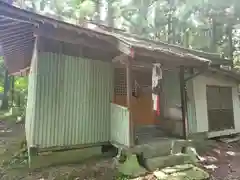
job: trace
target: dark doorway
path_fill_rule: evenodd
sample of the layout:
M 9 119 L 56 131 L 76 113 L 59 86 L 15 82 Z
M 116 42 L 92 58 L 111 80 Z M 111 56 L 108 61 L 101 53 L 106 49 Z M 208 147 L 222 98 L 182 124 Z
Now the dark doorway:
M 232 92 L 232 88 L 230 87 L 209 86 L 208 86 L 207 87 L 207 103 L 208 115 L 209 131 L 220 131 L 228 129 L 234 129 L 234 118 L 233 111 Z

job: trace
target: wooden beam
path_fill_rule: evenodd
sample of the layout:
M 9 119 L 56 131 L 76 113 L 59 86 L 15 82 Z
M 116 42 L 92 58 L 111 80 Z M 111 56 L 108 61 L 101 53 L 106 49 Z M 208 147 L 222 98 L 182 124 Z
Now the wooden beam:
M 155 63 L 159 63 L 167 65 L 168 64 L 172 64 L 178 67 L 185 65 L 183 66 L 195 67 L 199 66 L 208 65 L 208 62 L 202 61 L 190 56 L 186 54 L 186 55 L 179 53 L 180 54 L 176 54 L 169 52 L 169 53 L 157 51 L 151 51 L 147 49 L 143 48 L 134 48 L 134 51 L 136 55 L 136 59 L 138 60 L 140 58 L 144 57 L 145 61 L 151 63 L 149 62 Z
M 128 58 L 129 57 L 125 54 L 122 54 L 117 56 L 111 61 L 114 63 L 119 63 L 120 61 L 121 64 L 125 64 L 127 62 Z
M 112 44 L 110 42 L 100 39 L 97 37 L 91 37 L 86 34 L 80 34 L 76 32 L 72 32 L 62 29 L 60 29 L 52 27 L 38 27 L 40 28 L 35 28 L 34 33 L 36 35 L 41 36 L 46 38 L 64 42 L 77 45 L 84 46 L 97 49 L 101 49 L 102 51 L 109 52 L 114 51 L 118 51 L 116 45 Z
M 183 131 L 183 135 L 184 139 L 187 139 L 187 109 L 186 92 L 186 83 L 184 77 L 185 72 L 185 68 L 186 67 L 182 66 L 181 65 L 179 74 L 180 80 L 180 86 L 181 102 L 182 115 Z
M 135 137 L 134 130 L 134 125 L 132 115 L 132 63 L 132 59 L 129 58 L 126 64 L 126 74 L 127 90 L 127 104 L 129 112 L 129 132 L 130 142 L 130 146 L 134 146 L 135 142 L 134 144 Z
M 118 49 L 123 53 L 129 56 L 131 55 L 131 46 L 123 41 L 121 40 L 119 40 L 118 43 Z
M 190 76 L 186 78 L 185 77 L 185 82 L 186 82 L 204 73 L 209 69 L 205 68 L 201 70 L 198 72 L 194 73 L 193 69 L 192 67 L 192 72 Z

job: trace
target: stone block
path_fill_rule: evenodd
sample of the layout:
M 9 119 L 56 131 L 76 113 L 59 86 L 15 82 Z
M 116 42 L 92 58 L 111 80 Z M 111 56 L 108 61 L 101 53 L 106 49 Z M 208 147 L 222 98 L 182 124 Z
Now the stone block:
M 172 140 L 160 140 L 162 141 L 158 143 L 154 143 L 150 144 L 152 143 L 149 144 L 143 148 L 142 156 L 147 159 L 148 158 L 150 158 L 162 156 L 167 156 L 171 154 L 172 144 Z
M 191 164 L 182 164 L 184 165 L 179 165 L 171 167 L 168 167 L 154 172 L 155 177 L 156 177 L 160 180 L 208 180 L 210 177 L 208 173 L 201 169 Z
M 172 150 L 172 154 L 175 154 L 182 153 L 182 150 L 185 146 L 185 148 L 189 146 L 189 142 L 186 140 L 175 140 L 173 144 Z
M 153 158 L 145 159 L 145 164 L 146 168 L 150 171 L 155 171 L 153 170 L 159 169 L 176 165 L 184 164 L 189 163 L 195 163 L 189 155 L 185 154 L 176 154 L 172 155 L 160 157 L 157 157 Z

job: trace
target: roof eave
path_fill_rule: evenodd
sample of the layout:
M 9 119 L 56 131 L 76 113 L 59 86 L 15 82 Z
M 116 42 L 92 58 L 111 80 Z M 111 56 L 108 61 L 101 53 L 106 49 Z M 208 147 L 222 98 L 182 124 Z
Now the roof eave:
M 119 50 L 123 53 L 131 57 L 134 55 L 134 59 L 137 56 L 144 57 L 148 57 L 153 60 L 147 60 L 144 62 L 149 63 L 157 62 L 165 64 L 166 62 L 169 63 L 175 63 L 179 66 L 183 65 L 184 66 L 194 67 L 205 66 L 209 66 L 211 62 L 212 61 L 189 53 L 181 53 L 165 51 L 164 49 L 160 50 L 150 50 L 146 48 L 142 47 L 139 47 L 127 42 L 122 40 L 123 39 L 119 39 Z

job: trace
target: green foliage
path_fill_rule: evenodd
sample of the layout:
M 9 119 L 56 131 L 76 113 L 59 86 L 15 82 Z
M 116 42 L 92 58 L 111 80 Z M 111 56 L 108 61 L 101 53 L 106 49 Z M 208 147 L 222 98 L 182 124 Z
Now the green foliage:
M 65 1 L 57 0 L 26 0 L 20 2 L 25 2 L 33 11 L 40 13 L 53 16 L 59 19 L 68 19 L 73 23 L 81 23 L 86 19 L 104 23 L 114 27 L 123 29 L 132 34 L 136 34 L 143 37 L 173 43 L 178 45 L 187 46 L 193 49 L 195 49 L 223 54 L 227 58 L 232 59 L 233 55 L 235 64 L 239 64 L 240 44 L 240 38 L 239 34 L 240 28 L 239 24 L 240 14 L 240 0 L 153 0 L 69 0 Z M 99 18 L 105 15 L 105 18 Z M 232 28 L 232 31 L 227 30 Z
M 8 87 L 10 84 L 9 80 L 10 80 L 4 64 L 3 57 L 0 56 L 0 93 L 4 94 L 4 100 L 6 100 L 6 110 L 8 107 L 8 102 L 10 99 L 12 103 L 13 102 L 12 106 L 16 106 L 20 107 L 20 110 L 23 114 L 24 116 L 26 106 L 27 98 L 28 81 L 28 77 L 15 77 L 13 89 L 11 88 L 10 92 Z M 2 115 L 5 116 L 12 116 L 10 115 Z M 9 82 L 5 82 L 6 79 Z M 3 89 L 7 88 L 6 91 Z M 6 83 L 8 84 L 5 84 Z M 19 113 L 18 114 L 19 116 Z
M 132 177 L 124 175 L 120 173 L 115 177 L 115 180 L 130 180 L 131 178 Z
M 18 107 L 20 112 L 20 115 L 24 117 L 25 117 L 27 101 L 28 85 L 28 77 L 15 77 L 14 84 L 14 92 L 12 93 L 10 93 L 10 97 L 9 99 L 13 101 L 12 107 Z

